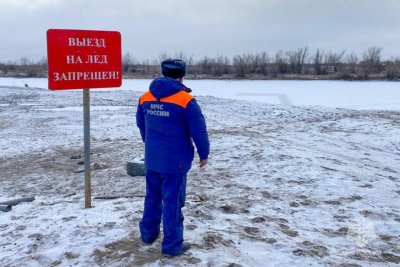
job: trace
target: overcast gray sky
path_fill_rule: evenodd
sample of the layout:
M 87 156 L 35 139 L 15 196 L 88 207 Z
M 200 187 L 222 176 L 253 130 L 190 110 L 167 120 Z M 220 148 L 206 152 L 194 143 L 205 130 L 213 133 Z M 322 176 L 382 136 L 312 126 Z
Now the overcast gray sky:
M 46 56 L 46 31 L 51 28 L 58 29 L 114 30 L 121 32 L 123 53 L 129 52 L 138 60 L 155 59 L 163 52 L 171 54 L 181 51 L 196 58 L 207 56 L 214 57 L 218 55 L 232 56 L 236 54 L 266 52 L 272 55 L 279 50 L 289 50 L 308 46 L 311 52 L 319 48 L 324 50 L 353 52 L 360 54 L 369 47 L 376 46 L 384 49 L 382 54 L 386 58 L 400 56 L 400 0 L 212 0 L 39 0 L 0 0 L 0 33 L 1 37 L 0 61 L 14 60 L 24 57 L 35 60 Z

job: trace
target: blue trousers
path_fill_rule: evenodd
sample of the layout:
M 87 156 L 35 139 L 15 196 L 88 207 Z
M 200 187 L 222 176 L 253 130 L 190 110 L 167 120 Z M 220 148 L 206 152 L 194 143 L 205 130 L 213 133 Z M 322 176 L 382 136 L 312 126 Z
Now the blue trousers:
M 163 220 L 163 227 L 164 237 L 162 243 L 162 253 L 174 256 L 182 253 L 183 245 L 183 222 L 184 218 L 181 210 L 185 203 L 186 191 L 186 185 L 187 177 L 186 173 L 182 174 L 164 174 L 149 170 L 146 170 L 146 195 L 144 205 L 144 213 L 139 225 L 142 241 L 149 244 L 153 243 L 159 235 L 161 219 Z

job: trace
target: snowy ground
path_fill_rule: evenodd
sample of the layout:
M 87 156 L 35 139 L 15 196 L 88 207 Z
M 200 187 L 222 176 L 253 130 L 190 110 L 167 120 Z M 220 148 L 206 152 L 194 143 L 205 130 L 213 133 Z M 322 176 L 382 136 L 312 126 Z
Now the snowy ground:
M 36 196 L 36 201 L 16 205 L 11 212 L 0 213 L 0 266 L 264 266 L 388 266 L 400 263 L 400 186 L 400 111 L 362 111 L 331 108 L 278 105 L 224 99 L 208 96 L 197 97 L 207 120 L 212 148 L 210 163 L 203 171 L 194 166 L 189 175 L 185 213 L 185 239 L 192 244 L 192 249 L 185 255 L 172 259 L 163 258 L 160 253 L 160 239 L 153 246 L 142 246 L 139 240 L 138 225 L 142 212 L 145 185 L 143 177 L 132 178 L 126 174 L 125 166 L 128 159 L 142 155 L 143 149 L 134 119 L 139 93 L 130 90 L 96 91 L 91 92 L 91 112 L 92 162 L 96 164 L 92 174 L 93 196 L 128 196 L 111 200 L 92 199 L 93 209 L 84 209 L 84 179 L 82 171 L 82 154 L 83 132 L 81 91 L 53 92 L 45 89 L 2 86 L 0 92 L 0 201 L 26 196 Z

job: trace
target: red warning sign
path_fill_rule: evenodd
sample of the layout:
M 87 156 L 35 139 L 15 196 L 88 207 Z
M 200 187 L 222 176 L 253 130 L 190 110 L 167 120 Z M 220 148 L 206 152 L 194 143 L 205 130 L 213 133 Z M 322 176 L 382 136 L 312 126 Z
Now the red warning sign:
M 77 89 L 120 87 L 122 82 L 121 41 L 121 36 L 119 32 L 112 31 L 74 30 L 49 29 L 47 33 L 48 78 L 49 85 L 49 89 L 54 90 Z

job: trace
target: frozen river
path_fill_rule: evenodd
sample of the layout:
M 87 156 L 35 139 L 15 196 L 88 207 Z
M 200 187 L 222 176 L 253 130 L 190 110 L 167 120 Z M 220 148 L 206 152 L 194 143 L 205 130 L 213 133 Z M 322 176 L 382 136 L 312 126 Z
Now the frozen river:
M 378 81 L 354 82 L 344 81 L 279 81 L 281 80 L 269 81 L 229 80 L 185 80 L 184 84 L 193 89 L 193 95 L 208 95 L 223 98 L 263 102 L 272 104 L 293 105 L 316 105 L 330 107 L 335 107 L 356 109 L 393 110 L 400 110 L 400 83 L 396 82 Z M 0 86 L 23 86 L 26 84 L 30 87 L 34 87 L 47 88 L 47 79 L 43 78 L 15 79 L 17 78 L 0 78 Z M 121 89 L 139 91 L 145 91 L 152 80 L 146 79 L 124 79 Z

